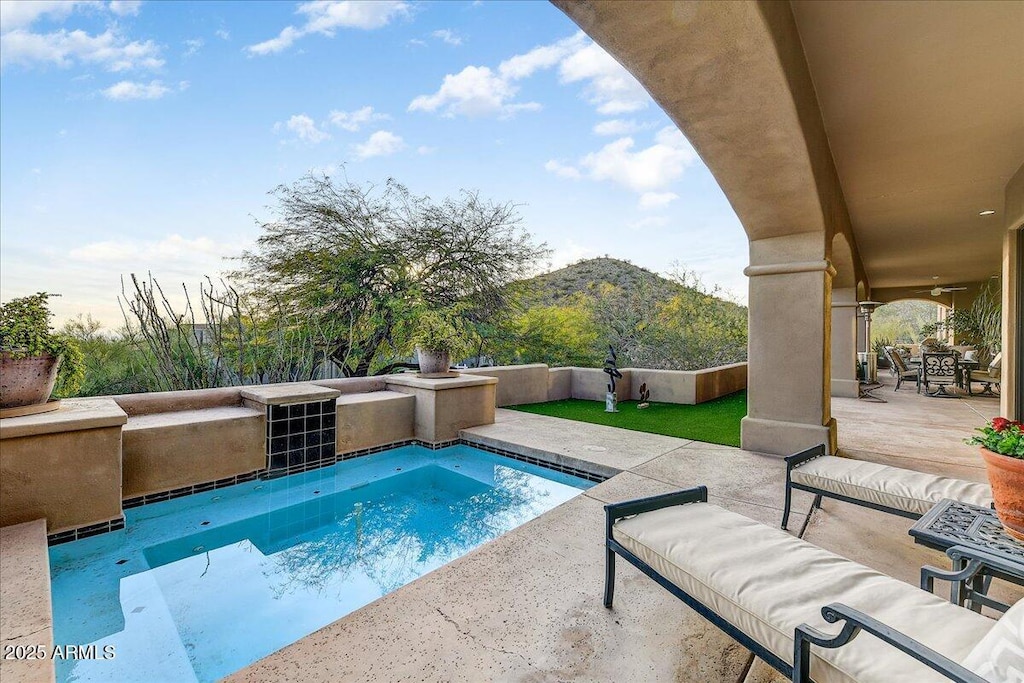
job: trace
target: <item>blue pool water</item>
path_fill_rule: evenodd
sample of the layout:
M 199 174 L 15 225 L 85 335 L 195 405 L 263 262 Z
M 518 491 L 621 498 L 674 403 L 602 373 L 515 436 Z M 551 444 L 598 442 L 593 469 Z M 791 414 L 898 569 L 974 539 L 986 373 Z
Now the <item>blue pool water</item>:
M 128 510 L 125 530 L 50 548 L 55 644 L 114 646 L 114 659 L 57 660 L 57 681 L 214 681 L 287 645 L 568 500 L 593 484 L 588 481 L 460 445 L 435 451 L 418 446 L 409 446 L 340 463 L 320 470 L 269 481 L 257 481 Z

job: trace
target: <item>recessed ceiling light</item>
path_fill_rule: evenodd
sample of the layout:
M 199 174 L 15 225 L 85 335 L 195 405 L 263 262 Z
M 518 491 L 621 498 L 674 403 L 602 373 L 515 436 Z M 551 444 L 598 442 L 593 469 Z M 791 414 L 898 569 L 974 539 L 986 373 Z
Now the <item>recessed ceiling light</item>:
M 938 280 L 939 278 L 938 274 L 937 275 L 932 276 L 933 281 L 934 280 Z
M 985 216 L 994 215 L 996 212 L 993 210 L 983 210 L 979 212 L 979 216 Z

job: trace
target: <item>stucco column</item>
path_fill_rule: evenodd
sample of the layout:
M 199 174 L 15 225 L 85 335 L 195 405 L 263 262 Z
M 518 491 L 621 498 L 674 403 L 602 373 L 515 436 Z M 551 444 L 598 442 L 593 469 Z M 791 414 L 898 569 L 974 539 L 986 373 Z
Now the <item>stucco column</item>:
M 748 413 L 741 425 L 741 445 L 747 450 L 784 455 L 824 442 L 831 453 L 836 449 L 836 426 L 830 412 L 830 392 L 831 280 L 836 272 L 824 256 L 821 233 L 806 233 L 751 242 L 751 264 L 744 272 L 749 278 Z
M 859 385 L 856 374 L 857 348 L 857 305 L 856 288 L 832 289 L 831 315 L 831 396 L 857 398 L 859 394 Z

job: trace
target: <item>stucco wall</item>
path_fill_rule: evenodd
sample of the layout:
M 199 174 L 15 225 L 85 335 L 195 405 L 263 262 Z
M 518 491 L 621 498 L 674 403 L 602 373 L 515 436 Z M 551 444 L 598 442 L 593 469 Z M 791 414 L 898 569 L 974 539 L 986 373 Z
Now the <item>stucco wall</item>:
M 346 394 L 337 399 L 336 445 L 339 454 L 414 438 L 415 396 L 392 391 L 377 391 L 372 393 Z
M 583 368 L 573 367 L 571 374 L 571 398 L 587 400 L 604 401 L 609 381 L 608 375 L 599 368 Z M 616 393 L 620 400 L 631 397 L 631 369 L 621 369 L 622 377 L 616 381 Z
M 571 389 L 572 367 L 560 367 L 558 368 L 551 368 L 548 373 L 548 390 L 547 401 L 553 401 L 567 399 L 571 397 Z
M 51 534 L 121 517 L 121 426 L 115 426 L 10 438 L 2 441 L 0 459 L 0 527 L 45 518 Z
M 544 402 L 548 400 L 548 383 L 549 367 L 544 364 L 527 364 L 525 365 L 499 366 L 461 370 L 460 374 L 494 377 L 498 379 L 496 394 L 497 407 Z
M 217 480 L 262 469 L 267 466 L 265 450 L 266 418 L 264 412 L 243 407 L 220 407 L 201 410 L 171 412 L 130 418 L 123 432 L 123 498 L 129 498 Z
M 310 383 L 320 386 L 338 390 L 343 394 L 353 394 L 358 393 L 382 391 L 387 388 L 383 376 L 373 376 L 369 377 L 358 377 L 318 380 Z
M 142 393 L 110 396 L 129 416 L 137 416 L 178 411 L 198 410 L 208 408 L 231 406 L 239 406 L 241 402 L 240 387 L 227 387 L 223 388 Z

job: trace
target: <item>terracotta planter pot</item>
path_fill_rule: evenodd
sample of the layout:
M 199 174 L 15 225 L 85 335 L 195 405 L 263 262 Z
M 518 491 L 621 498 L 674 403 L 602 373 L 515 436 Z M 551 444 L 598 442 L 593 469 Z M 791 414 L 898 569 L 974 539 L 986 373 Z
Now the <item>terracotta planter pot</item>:
M 0 408 L 17 407 L 45 403 L 52 392 L 61 360 L 49 355 L 14 359 L 10 352 L 0 352 Z
M 999 454 L 982 447 L 981 453 L 986 463 L 988 476 L 993 492 L 996 512 L 1007 533 L 1020 541 L 1024 541 L 1024 459 L 1015 458 Z
M 446 375 L 449 371 L 450 363 L 449 353 L 446 351 L 431 351 L 417 348 L 417 352 L 419 363 L 420 374 L 424 376 Z

